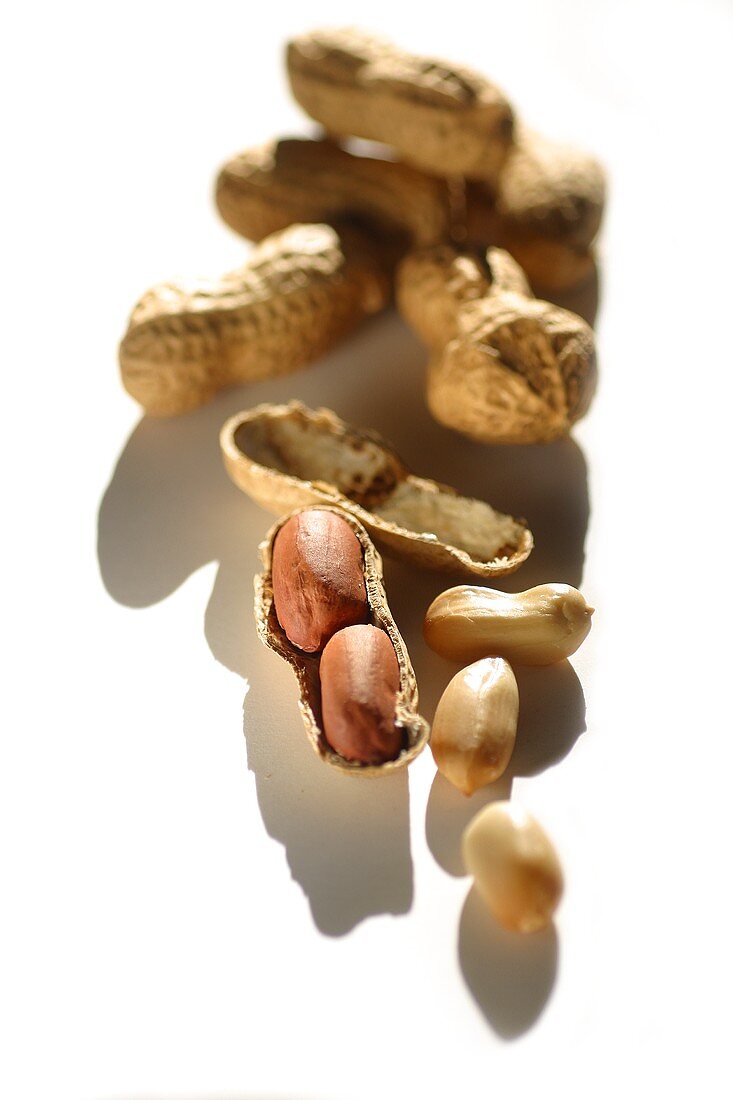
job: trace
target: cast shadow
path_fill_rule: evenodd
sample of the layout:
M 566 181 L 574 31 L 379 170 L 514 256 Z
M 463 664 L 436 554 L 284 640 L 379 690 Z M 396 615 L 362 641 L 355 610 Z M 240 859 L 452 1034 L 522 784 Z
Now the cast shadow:
M 560 762 L 569 752 L 586 729 L 585 715 L 586 711 L 583 689 L 575 671 L 568 660 L 546 668 L 518 667 L 514 668 L 519 690 L 520 708 L 516 742 L 508 770 L 512 777 L 536 775 Z
M 373 783 L 341 775 L 321 763 L 307 744 L 297 706 L 295 681 L 290 669 L 258 641 L 252 615 L 252 579 L 260 567 L 258 545 L 274 519 L 238 491 L 224 473 L 217 437 L 224 420 L 239 409 L 262 401 L 283 402 L 296 395 L 311 405 L 332 404 L 336 394 L 342 414 L 360 423 L 360 386 L 388 384 L 383 372 L 372 372 L 370 363 L 405 362 L 391 324 L 367 327 L 344 349 L 303 374 L 230 391 L 191 415 L 168 420 L 142 419 L 129 437 L 101 503 L 98 520 L 98 559 L 105 588 L 119 604 L 142 609 L 167 597 L 202 565 L 217 560 L 218 570 L 204 618 L 205 635 L 213 656 L 248 683 L 243 712 L 248 764 L 254 775 L 263 823 L 269 835 L 284 846 L 291 874 L 306 894 L 315 923 L 325 935 L 342 936 L 371 914 L 407 912 L 412 905 L 413 879 L 409 834 L 409 794 L 405 771 Z
M 462 836 L 468 824 L 482 808 L 493 802 L 507 800 L 511 797 L 512 777 L 507 773 L 494 783 L 477 791 L 469 798 L 459 791 L 437 771 L 431 787 L 426 813 L 426 840 L 432 854 L 438 864 L 451 875 L 458 877 L 465 875 L 461 851 Z
M 474 999 L 489 1023 L 499 1036 L 506 1040 L 515 1040 L 535 1024 L 548 1001 L 555 983 L 558 964 L 558 939 L 554 924 L 536 933 L 524 935 L 503 930 L 473 887 L 467 897 L 460 919 L 458 946 L 459 963 L 466 983 Z

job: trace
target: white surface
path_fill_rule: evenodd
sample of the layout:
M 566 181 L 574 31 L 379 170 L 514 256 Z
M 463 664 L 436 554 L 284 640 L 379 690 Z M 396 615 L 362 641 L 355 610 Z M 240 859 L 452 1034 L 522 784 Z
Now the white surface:
M 392 4 L 28 4 L 13 11 L 0 69 L 7 118 L 3 175 L 4 571 L 1 815 L 0 1094 L 17 1099 L 216 1097 L 334 1100 L 613 1095 L 730 1095 L 730 594 L 730 6 L 723 3 L 585 3 L 579 1 L 421 8 Z M 246 248 L 219 223 L 209 197 L 216 166 L 229 154 L 260 139 L 308 128 L 287 95 L 279 54 L 284 36 L 312 25 L 355 22 L 492 73 L 535 125 L 593 148 L 609 164 L 613 194 L 603 238 L 599 338 L 603 381 L 593 410 L 570 442 L 533 452 L 483 449 L 433 425 L 421 400 L 422 350 L 395 318 L 382 318 L 309 372 L 233 392 L 184 420 L 147 424 L 118 385 L 115 351 L 130 306 L 147 284 L 175 273 L 216 272 L 238 263 Z M 363 784 L 327 773 L 304 745 L 291 672 L 257 642 L 250 614 L 257 543 L 271 520 L 230 486 L 219 463 L 216 432 L 227 414 L 251 403 L 293 396 L 384 431 L 412 467 L 530 518 L 539 547 L 514 584 L 579 579 L 598 611 L 590 638 L 570 668 L 521 675 L 524 718 L 512 792 L 539 816 L 558 845 L 568 882 L 555 933 L 519 942 L 495 933 L 455 872 L 458 831 L 476 807 L 436 783 L 429 751 L 401 779 Z M 446 581 L 388 565 L 392 607 L 411 647 L 427 716 L 453 669 L 423 648 L 420 614 Z M 584 571 L 582 547 L 588 499 L 592 502 Z

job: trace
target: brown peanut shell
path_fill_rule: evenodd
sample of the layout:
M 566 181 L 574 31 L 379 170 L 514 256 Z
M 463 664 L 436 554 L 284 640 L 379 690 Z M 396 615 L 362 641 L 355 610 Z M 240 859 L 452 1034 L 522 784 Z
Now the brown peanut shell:
M 365 577 L 371 624 L 385 631 L 392 642 L 399 666 L 400 678 L 396 707 L 396 720 L 404 732 L 405 745 L 398 757 L 377 765 L 368 765 L 346 760 L 328 746 L 323 733 L 320 709 L 319 656 L 305 654 L 290 642 L 279 624 L 275 610 L 272 589 L 272 550 L 277 533 L 290 517 L 307 509 L 299 508 L 278 520 L 268 532 L 259 549 L 264 570 L 255 577 L 255 618 L 258 634 L 262 642 L 290 664 L 297 678 L 300 693 L 299 706 L 309 742 L 316 753 L 325 763 L 347 774 L 372 777 L 386 774 L 406 765 L 418 755 L 429 739 L 429 724 L 419 715 L 417 683 L 407 650 L 390 611 L 382 579 L 382 561 L 367 532 L 355 516 L 336 506 L 318 503 L 319 510 L 333 511 L 349 524 L 363 548 Z
M 240 235 L 256 241 L 295 222 L 325 222 L 333 224 L 352 218 L 380 230 L 385 249 L 404 250 L 410 244 L 428 244 L 447 238 L 450 233 L 450 199 L 445 181 L 428 176 L 404 164 L 351 154 L 329 140 L 281 139 L 244 152 L 228 161 L 221 169 L 216 183 L 216 202 L 223 220 Z
M 406 53 L 389 43 L 352 29 L 315 31 L 292 40 L 287 46 L 287 69 L 293 95 L 302 108 L 332 135 L 360 137 L 393 146 L 405 162 L 440 176 L 461 176 L 495 181 L 512 142 L 514 113 L 502 92 L 487 79 L 469 69 Z
M 493 443 L 545 443 L 562 437 L 587 410 L 595 390 L 597 375 L 594 337 L 591 328 L 577 315 L 521 292 L 515 266 L 501 250 L 490 248 L 484 257 L 446 245 L 408 255 L 397 272 L 397 303 L 402 315 L 432 349 L 427 388 L 428 405 L 436 420 L 479 441 Z
M 589 248 L 599 231 L 605 202 L 605 178 L 602 166 L 594 156 L 572 146 L 552 141 L 523 127 L 502 168 L 494 195 L 496 210 L 508 231 L 517 234 L 530 234 L 557 241 L 580 250 Z
M 514 572 L 530 554 L 533 544 L 532 534 L 522 521 L 495 511 L 488 503 L 458 495 L 452 488 L 413 475 L 378 434 L 351 427 L 328 409 L 311 410 L 296 401 L 286 405 L 264 404 L 235 415 L 223 425 L 220 440 L 224 464 L 233 482 L 264 508 L 278 516 L 309 504 L 334 505 L 363 524 L 379 547 L 386 553 L 423 567 L 471 576 L 494 577 Z
M 582 283 L 592 274 L 595 264 L 592 246 L 600 227 L 605 201 L 605 176 L 600 163 L 591 155 L 569 146 L 553 142 L 521 127 L 516 144 L 511 148 L 494 188 L 481 183 L 468 183 L 465 195 L 466 238 L 469 243 L 483 248 L 494 245 L 507 249 L 521 265 L 535 289 L 555 293 L 570 289 Z
M 456 245 L 447 243 L 410 252 L 398 267 L 396 274 L 396 298 L 400 313 L 431 349 L 441 349 L 460 332 L 460 318 L 465 307 L 486 298 L 508 292 L 531 298 L 532 293 L 524 272 L 508 252 L 495 248 L 473 253 Z
M 391 288 L 379 256 L 359 234 L 339 232 L 329 225 L 294 225 L 262 241 L 251 253 L 245 265 L 214 282 L 164 283 L 148 291 L 134 308 L 118 353 L 124 387 L 151 416 L 170 416 L 185 413 L 209 400 L 228 384 L 260 380 L 296 370 L 325 353 L 367 317 L 387 305 Z

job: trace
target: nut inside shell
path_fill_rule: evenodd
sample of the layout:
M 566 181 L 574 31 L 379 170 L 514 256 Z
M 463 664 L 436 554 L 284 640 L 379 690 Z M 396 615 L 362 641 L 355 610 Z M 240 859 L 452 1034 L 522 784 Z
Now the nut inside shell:
M 396 758 L 380 764 L 363 764 L 347 760 L 334 751 L 325 739 L 321 711 L 321 694 L 319 674 L 320 654 L 305 654 L 289 640 L 278 620 L 274 602 L 272 580 L 272 553 L 277 533 L 291 517 L 309 509 L 299 508 L 281 518 L 268 532 L 259 549 L 264 569 L 255 578 L 254 612 L 258 634 L 262 642 L 290 664 L 297 678 L 300 695 L 299 705 L 309 742 L 319 757 L 326 763 L 346 773 L 371 776 L 386 774 L 409 763 L 423 749 L 429 738 L 429 725 L 417 712 L 418 700 L 417 684 L 407 649 L 390 612 L 382 580 L 382 561 L 366 530 L 354 516 L 337 507 L 318 504 L 319 510 L 332 511 L 347 522 L 360 542 L 363 552 L 364 571 L 369 609 L 368 622 L 387 634 L 395 650 L 400 676 L 395 715 L 397 724 L 403 729 L 403 748 Z
M 530 554 L 534 540 L 524 522 L 497 511 L 486 502 L 458 495 L 452 488 L 412 475 L 397 454 L 375 433 L 353 428 L 327 409 L 312 410 L 295 401 L 287 405 L 264 404 L 236 415 L 224 424 L 220 440 L 225 466 L 234 483 L 267 510 L 279 515 L 309 504 L 334 504 L 363 524 L 382 551 L 424 567 L 484 577 L 504 575 L 515 571 Z

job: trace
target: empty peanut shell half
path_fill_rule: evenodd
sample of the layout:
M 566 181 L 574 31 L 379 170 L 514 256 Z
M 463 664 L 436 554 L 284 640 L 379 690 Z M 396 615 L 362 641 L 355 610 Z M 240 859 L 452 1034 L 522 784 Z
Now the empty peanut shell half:
M 287 139 L 271 142 L 239 154 L 224 165 L 217 180 L 216 199 L 220 215 L 233 230 L 256 241 L 295 222 L 325 222 L 332 224 L 354 219 L 381 232 L 380 242 L 387 253 L 396 255 L 410 244 L 430 244 L 450 236 L 450 196 L 445 181 L 431 177 L 407 165 L 381 159 L 354 155 L 327 140 Z
M 511 144 L 513 132 L 513 112 L 502 92 L 483 76 L 467 68 L 409 54 L 387 42 L 352 29 L 319 30 L 292 40 L 287 47 L 287 68 L 293 95 L 304 110 L 332 135 L 360 137 L 394 146 L 403 160 L 436 175 L 495 180 Z
M 367 317 L 383 308 L 390 296 L 389 282 L 379 258 L 365 239 L 355 233 L 340 233 L 328 225 L 295 225 L 266 239 L 253 250 L 244 266 L 212 282 L 164 283 L 148 291 L 135 307 L 119 351 L 122 380 L 127 391 L 153 416 L 169 416 L 184 413 L 210 400 L 221 389 L 230 384 L 254 381 L 293 371 L 326 352 Z
M 362 625 L 346 627 L 332 636 L 327 648 L 349 631 L 381 630 L 394 651 L 399 672 L 396 693 L 390 670 L 385 691 L 391 690 L 394 700 L 394 724 L 398 737 L 394 757 L 379 763 L 364 763 L 343 756 L 332 748 L 325 736 L 321 698 L 321 680 L 320 671 L 322 652 L 306 653 L 290 641 L 279 621 L 273 591 L 272 559 L 278 532 L 295 516 L 305 514 L 312 509 L 299 509 L 283 517 L 271 528 L 260 547 L 263 570 L 255 579 L 255 619 L 261 641 L 290 664 L 297 678 L 300 694 L 299 706 L 310 745 L 324 762 L 348 774 L 364 776 L 383 775 L 403 766 L 415 758 L 429 740 L 428 723 L 417 713 L 418 696 L 415 676 L 406 647 L 390 612 L 383 584 L 381 559 L 362 524 L 352 515 L 337 507 L 319 504 L 318 511 L 332 513 L 351 527 L 363 553 L 363 567 L 368 606 L 366 622 Z M 329 670 L 330 708 L 336 711 L 342 726 L 349 709 L 339 697 L 340 691 L 354 690 L 354 679 L 358 680 L 359 667 L 354 669 L 354 677 L 344 674 L 341 664 L 345 659 L 342 653 L 333 670 Z
M 225 466 L 235 484 L 267 510 L 279 515 L 309 504 L 336 505 L 363 524 L 381 549 L 396 557 L 428 568 L 484 577 L 513 573 L 528 556 L 533 546 L 532 534 L 523 522 L 494 510 L 488 503 L 458 495 L 453 489 L 411 474 L 399 457 L 377 434 L 351 427 L 328 409 L 312 410 L 295 401 L 287 405 L 264 404 L 231 417 L 222 428 L 220 440 Z

